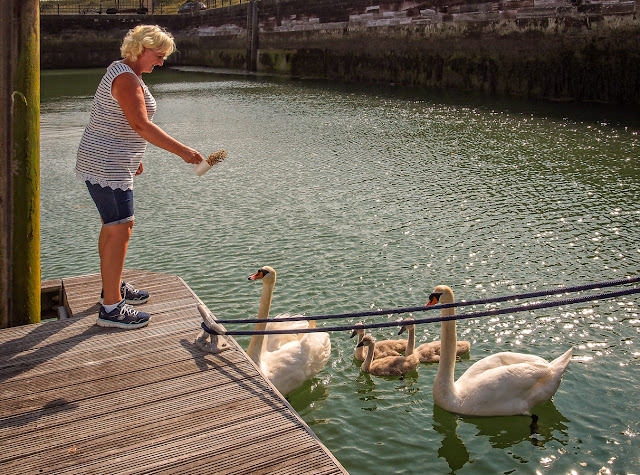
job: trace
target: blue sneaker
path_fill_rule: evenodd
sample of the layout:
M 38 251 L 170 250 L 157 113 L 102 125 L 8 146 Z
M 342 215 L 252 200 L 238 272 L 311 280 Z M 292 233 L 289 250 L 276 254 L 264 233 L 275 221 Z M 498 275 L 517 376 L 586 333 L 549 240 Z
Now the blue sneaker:
M 104 306 L 100 306 L 99 315 L 96 324 L 102 327 L 112 327 L 128 329 L 134 329 L 144 327 L 149 323 L 150 315 L 147 313 L 135 310 L 123 300 L 110 312 L 106 312 Z
M 150 296 L 148 292 L 141 290 L 135 289 L 132 284 L 122 281 L 120 289 L 121 295 L 125 299 L 125 303 L 134 305 L 141 304 L 147 302 Z M 103 303 L 103 291 L 101 291 L 100 303 Z

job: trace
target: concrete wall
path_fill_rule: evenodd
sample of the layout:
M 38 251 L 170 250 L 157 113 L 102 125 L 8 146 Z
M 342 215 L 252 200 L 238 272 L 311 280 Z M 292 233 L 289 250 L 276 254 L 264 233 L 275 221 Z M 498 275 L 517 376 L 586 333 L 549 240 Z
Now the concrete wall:
M 493 93 L 517 94 L 536 98 L 640 104 L 640 0 L 507 0 L 491 2 L 475 2 L 468 0 L 393 1 L 389 0 L 261 0 L 259 8 L 258 71 L 352 81 L 375 81 L 443 88 L 475 89 Z M 127 29 L 139 22 L 162 24 L 175 34 L 179 50 L 167 64 L 198 65 L 245 70 L 247 55 L 247 3 L 190 15 L 160 16 L 41 16 L 42 68 L 104 66 L 118 56 L 119 44 Z

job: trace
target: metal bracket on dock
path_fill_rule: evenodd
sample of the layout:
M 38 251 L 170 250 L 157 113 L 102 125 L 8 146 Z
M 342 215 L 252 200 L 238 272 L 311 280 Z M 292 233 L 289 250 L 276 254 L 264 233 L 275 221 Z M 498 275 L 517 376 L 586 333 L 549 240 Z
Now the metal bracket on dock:
M 203 319 L 202 329 L 195 340 L 195 345 L 202 350 L 206 352 L 216 354 L 231 348 L 230 346 L 223 336 L 225 334 L 226 330 L 221 324 L 217 323 L 214 316 L 209 311 L 205 305 L 201 304 L 198 305 L 198 309 Z

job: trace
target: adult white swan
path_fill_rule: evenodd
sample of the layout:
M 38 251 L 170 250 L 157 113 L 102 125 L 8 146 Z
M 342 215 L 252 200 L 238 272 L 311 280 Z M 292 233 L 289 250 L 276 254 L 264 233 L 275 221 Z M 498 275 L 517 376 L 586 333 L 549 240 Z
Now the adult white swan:
M 329 359 L 331 350 L 330 335 L 325 332 L 284 335 L 284 338 L 275 338 L 268 342 L 264 335 L 253 335 L 246 352 L 258 366 L 262 372 L 284 396 L 318 373 L 325 367 Z M 255 324 L 255 330 L 262 331 L 266 329 L 276 278 L 276 273 L 274 269 L 268 266 L 264 266 L 256 273 L 250 276 L 249 280 L 262 280 L 263 286 L 258 314 L 258 318 L 265 321 Z M 300 322 L 278 322 L 278 329 L 286 328 L 286 324 L 291 324 L 290 328 L 301 329 Z M 315 323 L 310 323 L 309 327 L 315 327 Z
M 436 404 L 446 410 L 463 415 L 488 416 L 530 415 L 533 407 L 552 398 L 558 388 L 572 355 L 571 349 L 549 363 L 541 357 L 522 353 L 502 352 L 481 359 L 468 368 L 466 372 L 454 382 L 454 368 L 456 357 L 456 325 L 455 320 L 441 322 L 441 352 L 440 361 L 433 387 L 433 397 Z M 438 285 L 430 296 L 428 305 L 439 303 L 454 303 L 454 295 L 450 286 Z M 442 309 L 442 316 L 450 316 L 456 313 L 452 307 Z

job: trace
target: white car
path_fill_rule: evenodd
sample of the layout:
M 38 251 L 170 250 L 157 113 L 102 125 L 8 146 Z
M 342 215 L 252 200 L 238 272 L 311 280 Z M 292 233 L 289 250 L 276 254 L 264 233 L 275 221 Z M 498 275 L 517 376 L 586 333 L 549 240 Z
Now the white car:
M 178 12 L 179 13 L 188 13 L 202 10 L 206 10 L 206 5 L 202 2 L 187 2 L 179 7 Z

